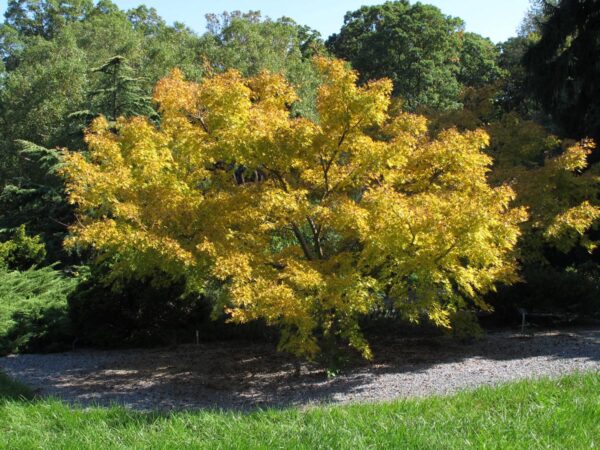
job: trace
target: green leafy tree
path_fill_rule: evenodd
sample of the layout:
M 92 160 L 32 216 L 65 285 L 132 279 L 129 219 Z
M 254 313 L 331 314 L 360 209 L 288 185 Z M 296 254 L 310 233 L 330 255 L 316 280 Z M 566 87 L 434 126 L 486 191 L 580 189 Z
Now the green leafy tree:
M 23 176 L 21 160 L 19 156 L 20 146 L 17 140 L 26 140 L 48 148 L 69 144 L 66 125 L 68 113 L 80 108 L 81 102 L 85 95 L 88 80 L 85 64 L 85 53 L 78 47 L 75 38 L 70 34 L 65 33 L 51 40 L 35 37 L 28 39 L 28 45 L 19 53 L 19 64 L 15 69 L 7 72 L 0 82 L 0 146 L 2 154 L 0 184 L 4 185 L 13 178 Z
M 255 76 L 263 70 L 281 73 L 295 86 L 300 96 L 293 110 L 297 114 L 307 116 L 315 116 L 316 87 L 319 79 L 310 61 L 311 56 L 324 53 L 325 49 L 318 32 L 307 27 L 300 26 L 291 19 L 283 17 L 277 20 L 263 19 L 259 11 L 252 11 L 245 13 L 236 11 L 219 15 L 207 15 L 208 33 L 203 36 L 203 53 L 214 72 L 233 68 L 238 70 L 245 76 Z
M 541 25 L 541 37 L 527 52 L 524 61 L 528 76 L 528 85 L 541 104 L 560 128 L 561 134 L 576 138 L 591 137 L 598 141 L 600 137 L 600 86 L 598 80 L 600 76 L 600 18 L 600 3 L 596 0 L 562 0 L 556 5 L 546 2 L 544 6 L 544 12 L 548 17 Z
M 83 20 L 89 14 L 93 8 L 93 0 L 71 0 L 67 1 L 55 0 L 9 0 L 7 9 L 5 13 L 6 24 L 13 27 L 20 33 L 27 36 L 40 36 L 46 39 L 52 39 L 60 29 L 71 22 Z
M 375 6 L 364 6 L 358 10 L 346 14 L 341 31 L 328 39 L 327 46 L 336 56 L 351 62 L 361 75 L 362 82 L 383 77 L 390 78 L 394 84 L 394 94 L 403 98 L 409 110 L 423 106 L 442 109 L 458 108 L 461 86 L 457 78 L 460 71 L 460 33 L 464 24 L 459 18 L 446 16 L 436 7 L 419 3 L 411 5 L 408 0 L 391 1 Z
M 549 6 L 556 7 L 561 0 L 530 0 L 530 6 L 523 19 L 517 33 L 519 37 L 523 37 L 535 35 L 540 35 L 543 23 L 547 21 L 549 10 L 550 12 Z
M 500 67 L 505 73 L 501 85 L 501 93 L 498 100 L 500 105 L 505 112 L 515 111 L 524 117 L 530 118 L 536 115 L 539 108 L 536 101 L 531 98 L 531 91 L 527 88 L 526 77 L 526 70 L 522 62 L 523 57 L 536 38 L 534 35 L 512 37 L 498 45 L 500 54 L 498 61 Z
M 462 85 L 477 88 L 494 83 L 502 77 L 503 72 L 498 64 L 499 50 L 492 42 L 489 38 L 485 38 L 475 33 L 465 32 L 462 37 L 460 56 L 460 67 L 458 75 L 458 80 Z
M 530 6 L 518 30 L 517 36 L 511 37 L 497 46 L 499 53 L 498 64 L 503 73 L 495 101 L 500 108 L 501 113 L 517 112 L 522 118 L 534 120 L 550 130 L 556 131 L 554 125 L 547 114 L 543 112 L 539 102 L 532 93 L 527 80 L 527 70 L 523 61 L 525 55 L 532 46 L 539 40 L 542 26 L 548 18 L 546 5 L 556 5 L 558 0 L 530 0 Z
M 135 64 L 137 73 L 143 74 L 145 92 L 150 92 L 155 82 L 168 74 L 173 67 L 178 67 L 190 79 L 199 81 L 204 73 L 205 69 L 204 65 L 205 59 L 201 39 L 198 35 L 181 23 L 176 23 L 170 26 L 151 27 L 154 31 L 150 33 L 146 32 L 144 39 L 144 50 Z

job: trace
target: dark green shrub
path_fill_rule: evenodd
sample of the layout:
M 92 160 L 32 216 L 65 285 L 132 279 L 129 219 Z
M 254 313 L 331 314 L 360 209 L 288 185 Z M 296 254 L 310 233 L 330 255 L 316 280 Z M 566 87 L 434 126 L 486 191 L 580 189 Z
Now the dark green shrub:
M 70 346 L 73 340 L 67 307 L 67 296 L 74 290 L 78 280 L 67 276 L 50 266 L 39 269 L 32 269 L 20 272 L 14 271 L 0 270 L 0 354 L 27 352 L 52 351 L 61 350 Z
M 520 316 L 516 312 L 518 308 L 523 308 L 530 313 L 551 313 L 556 315 L 557 319 L 563 316 L 565 320 L 577 320 L 581 322 L 600 319 L 600 267 L 592 261 L 581 265 L 567 267 L 563 269 L 547 265 L 541 266 L 528 266 L 523 273 L 523 282 L 499 290 L 498 294 L 489 299 L 496 311 L 496 318 L 502 322 L 507 321 L 511 322 L 520 320 Z
M 75 292 L 68 299 L 69 313 L 77 338 L 83 344 L 107 347 L 139 345 L 160 345 L 193 340 L 197 324 L 204 321 L 209 314 L 209 305 L 197 296 L 184 296 L 184 286 L 179 284 L 158 284 L 149 279 L 126 281 L 118 286 L 104 283 L 99 276 L 94 276 L 80 284 Z
M 145 346 L 195 342 L 196 335 L 200 341 L 223 340 L 240 338 L 265 340 L 275 338 L 275 332 L 259 321 L 243 325 L 226 324 L 226 317 L 222 315 L 212 320 L 211 315 L 213 304 L 208 298 L 202 296 L 186 294 L 183 283 L 160 282 L 161 277 L 157 276 L 153 279 L 131 280 L 110 284 L 104 283 L 102 269 L 98 269 L 96 273 L 86 281 L 80 284 L 68 299 L 69 315 L 78 344 L 105 347 Z
M 44 244 L 39 236 L 29 237 L 26 233 L 25 226 L 23 225 L 16 229 L 11 239 L 5 242 L 0 243 L 0 266 L 12 270 L 26 270 L 33 266 L 37 265 L 43 262 L 46 256 L 46 252 Z

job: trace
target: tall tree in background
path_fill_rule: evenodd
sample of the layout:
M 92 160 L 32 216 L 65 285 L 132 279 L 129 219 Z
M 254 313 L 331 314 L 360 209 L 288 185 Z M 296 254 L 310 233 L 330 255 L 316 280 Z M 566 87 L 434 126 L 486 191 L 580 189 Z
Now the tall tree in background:
M 309 57 L 324 53 L 324 45 L 318 32 L 307 27 L 298 25 L 291 19 L 283 17 L 277 20 L 262 17 L 259 11 L 252 11 L 245 13 L 235 11 L 221 15 L 207 14 L 208 32 L 202 37 L 203 53 L 213 70 L 217 72 L 229 69 L 235 69 L 247 76 L 253 76 L 265 70 L 284 74 L 298 92 L 299 98 L 294 107 L 295 113 L 306 116 L 315 115 L 316 87 L 318 83 L 318 77 L 310 61 Z
M 125 57 L 118 55 L 110 58 L 97 68 L 92 69 L 92 73 L 99 74 L 99 79 L 97 87 L 88 93 L 90 109 L 74 112 L 69 117 L 74 119 L 79 118 L 83 119 L 83 124 L 85 128 L 93 118 L 102 115 L 113 124 L 119 117 L 144 116 L 154 119 L 158 117 L 151 105 L 151 99 L 144 91 L 142 83 L 145 82 L 143 78 L 134 76 L 133 69 L 129 66 Z
M 83 148 L 81 128 L 90 120 L 77 120 L 71 113 L 84 110 L 90 119 L 102 113 L 114 121 L 118 115 L 153 115 L 149 97 L 154 83 L 172 67 L 178 64 L 191 79 L 197 79 L 202 70 L 198 49 L 199 38 L 189 30 L 180 26 L 168 27 L 153 10 L 141 7 L 125 13 L 109 0 L 96 2 L 22 1 L 11 0 L 6 13 L 6 19 L 0 30 L 0 54 L 3 60 L 3 73 L 0 80 L 0 237 L 9 236 L 16 227 L 26 223 L 29 232 L 41 235 L 47 245 L 49 260 L 69 260 L 62 250 L 61 242 L 73 216 L 63 194 L 63 182 L 53 174 L 59 162 L 56 147 Z
M 460 65 L 457 77 L 460 84 L 467 87 L 480 88 L 495 83 L 505 74 L 498 64 L 498 59 L 500 54 L 497 46 L 493 44 L 489 38 L 485 38 L 475 33 L 467 32 L 461 35 L 460 58 Z
M 199 38 L 189 30 L 178 26 L 169 28 L 156 18 L 155 10 L 138 9 L 125 13 L 108 0 L 101 0 L 79 20 L 67 21 L 47 39 L 37 35 L 26 34 L 28 29 L 14 14 L 17 9 L 27 17 L 40 15 L 42 22 L 51 22 L 49 8 L 35 9 L 40 2 L 10 2 L 0 36 L 1 51 L 5 72 L 0 79 L 0 145 L 2 156 L 0 163 L 0 185 L 4 184 L 12 177 L 22 175 L 19 161 L 17 140 L 25 140 L 47 148 L 64 146 L 77 147 L 73 140 L 71 112 L 84 110 L 111 115 L 114 111 L 108 111 L 107 88 L 118 92 L 137 90 L 137 98 L 150 96 L 154 83 L 168 73 L 169 68 L 179 66 L 191 79 L 198 79 L 202 70 L 198 46 Z M 92 70 L 116 55 L 126 58 L 129 69 L 111 64 L 102 70 L 115 69 L 118 73 L 112 87 L 107 85 L 109 76 L 100 76 Z M 90 103 L 91 96 L 98 102 L 103 89 L 106 101 L 104 106 Z M 115 109 L 132 109 L 130 100 Z M 55 2 L 68 10 L 71 3 Z M 137 113 L 145 113 L 143 108 L 137 108 Z
M 465 87 L 479 88 L 495 81 L 503 74 L 497 63 L 498 51 L 491 41 L 476 34 L 463 32 L 464 24 L 461 19 L 444 15 L 437 7 L 417 3 L 412 6 L 408 0 L 399 0 L 375 6 L 365 6 L 356 11 L 347 13 L 341 31 L 328 39 L 327 46 L 338 57 L 349 61 L 360 72 L 361 82 L 380 77 L 389 77 L 394 83 L 394 94 L 404 100 L 406 108 L 410 110 L 421 108 L 441 110 L 460 108 L 462 94 Z
M 536 101 L 531 98 L 531 92 L 527 87 L 527 73 L 522 61 L 525 54 L 529 48 L 537 38 L 536 35 L 520 36 L 512 37 L 498 45 L 500 54 L 498 60 L 499 65 L 506 75 L 502 79 L 501 92 L 498 99 L 498 102 L 504 112 L 516 111 L 522 116 L 526 118 L 532 118 L 536 113 L 539 108 Z
M 0 186 L 11 178 L 23 175 L 18 154 L 20 150 L 17 140 L 24 140 L 49 148 L 69 144 L 69 137 L 67 132 L 68 114 L 79 109 L 89 84 L 85 60 L 85 52 L 79 48 L 73 35 L 69 33 L 62 33 L 56 38 L 49 40 L 37 37 L 29 38 L 26 46 L 18 52 L 18 65 L 6 73 L 0 80 L 0 150 L 2 154 L 2 171 L 0 175 Z
M 528 84 L 543 107 L 553 118 L 563 135 L 575 138 L 593 137 L 598 142 L 600 138 L 600 64 L 600 0 L 562 0 L 556 5 L 546 2 L 543 9 L 548 18 L 541 25 L 541 38 L 526 53 L 524 61 L 528 74 Z
M 72 222 L 74 217 L 73 209 L 66 200 L 63 181 L 58 175 L 58 170 L 61 164 L 60 151 L 39 146 L 27 141 L 18 141 L 19 154 L 23 175 L 12 178 L 3 188 L 0 194 L 0 239 L 6 239 L 25 224 L 29 233 L 40 236 L 46 245 L 47 255 L 51 263 L 61 259 L 64 264 L 71 259 L 63 251 L 63 241 L 67 234 L 67 228 Z
M 456 78 L 460 68 L 460 40 L 459 33 L 464 27 L 462 20 L 444 15 L 437 7 L 418 3 L 413 5 L 407 0 L 399 0 L 375 6 L 364 6 L 356 11 L 346 13 L 341 31 L 328 39 L 327 46 L 336 56 L 351 62 L 353 66 L 359 73 L 362 82 L 382 77 L 389 77 L 394 82 L 394 93 L 403 99 L 410 111 L 422 106 L 444 109 L 453 108 L 459 106 L 460 85 Z
M 94 4 L 93 0 L 72 0 L 68 1 L 56 0 L 11 0 L 5 13 L 6 24 L 25 36 L 38 36 L 48 39 L 52 39 L 61 28 L 72 22 L 84 20 L 87 16 L 94 8 Z
M 498 44 L 499 53 L 498 64 L 504 73 L 502 78 L 500 92 L 496 100 L 503 113 L 517 112 L 522 118 L 534 120 L 556 133 L 556 128 L 548 114 L 543 111 L 541 105 L 528 84 L 528 71 L 524 64 L 524 56 L 533 45 L 539 41 L 543 24 L 548 20 L 549 8 L 545 5 L 556 5 L 559 0 L 530 0 L 530 7 L 521 23 L 517 35 Z

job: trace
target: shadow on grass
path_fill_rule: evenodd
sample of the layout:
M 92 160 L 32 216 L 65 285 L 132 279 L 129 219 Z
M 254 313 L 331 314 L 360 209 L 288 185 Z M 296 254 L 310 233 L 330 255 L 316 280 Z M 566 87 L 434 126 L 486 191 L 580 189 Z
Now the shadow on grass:
M 28 387 L 12 379 L 0 371 L 0 404 L 5 401 L 10 400 L 29 401 L 35 398 L 34 392 Z

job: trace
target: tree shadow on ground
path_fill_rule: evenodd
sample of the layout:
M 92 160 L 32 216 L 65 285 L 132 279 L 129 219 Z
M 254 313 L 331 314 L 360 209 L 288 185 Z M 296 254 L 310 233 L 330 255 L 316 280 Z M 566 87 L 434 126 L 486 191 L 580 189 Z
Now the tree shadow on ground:
M 420 381 L 429 382 L 430 372 L 439 370 L 448 377 L 468 376 L 470 372 L 460 373 L 463 364 L 480 364 L 501 371 L 504 362 L 519 362 L 541 357 L 547 360 L 581 360 L 600 365 L 600 329 L 572 329 L 526 336 L 507 331 L 489 334 L 484 340 L 470 344 L 461 344 L 446 337 L 378 337 L 373 343 L 375 357 L 372 362 L 356 362 L 335 378 L 328 378 L 326 370 L 314 364 L 304 364 L 298 376 L 294 358 L 276 351 L 273 344 L 236 341 L 154 349 L 115 351 L 93 351 L 87 350 L 51 355 L 24 355 L 0 359 L 0 367 L 14 377 L 38 389 L 44 395 L 56 396 L 69 402 L 86 405 L 94 404 L 103 405 L 118 404 L 140 410 L 222 409 L 247 411 L 259 408 L 278 408 L 354 400 L 370 400 L 377 396 L 378 383 L 385 377 L 395 377 L 395 396 L 412 395 L 412 391 L 403 391 L 402 380 L 406 379 L 407 386 L 419 386 Z M 482 382 L 487 383 L 485 375 L 479 375 Z

